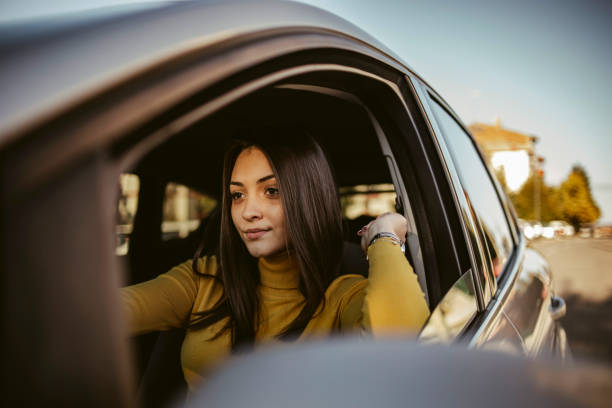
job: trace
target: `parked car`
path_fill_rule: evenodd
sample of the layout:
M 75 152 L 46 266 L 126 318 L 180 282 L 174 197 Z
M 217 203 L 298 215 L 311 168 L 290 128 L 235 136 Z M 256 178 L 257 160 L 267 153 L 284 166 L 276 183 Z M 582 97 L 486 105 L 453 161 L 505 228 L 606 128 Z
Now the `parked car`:
M 538 238 L 544 235 L 544 228 L 543 224 L 540 221 L 532 220 L 531 219 L 530 223 L 533 229 L 534 238 Z
M 555 220 L 548 223 L 547 227 L 552 229 L 553 236 L 561 237 L 566 236 L 566 237 L 573 236 L 575 232 L 573 227 L 566 222 L 558 220 Z
M 302 4 L 285 2 L 205 2 L 201 1 L 76 14 L 1 29 L 0 85 L 4 95 L 0 104 L 1 248 L 3 307 L 4 396 L 26 404 L 44 401 L 50 405 L 103 406 L 129 405 L 136 390 L 144 406 L 164 405 L 184 385 L 179 362 L 181 330 L 137 337 L 131 351 L 124 342 L 125 331 L 116 288 L 149 279 L 191 257 L 200 239 L 201 230 L 219 198 L 222 150 L 235 131 L 248 126 L 293 124 L 304 127 L 317 139 L 329 156 L 341 191 L 346 230 L 345 265 L 353 271 L 364 265 L 363 253 L 353 250 L 358 227 L 387 208 L 404 214 L 411 226 L 406 253 L 417 275 L 433 314 L 420 336 L 422 342 L 460 342 L 471 348 L 491 348 L 521 355 L 566 358 L 568 351 L 565 334 L 558 321 L 565 311 L 564 301 L 553 293 L 549 266 L 537 252 L 527 247 L 510 203 L 486 165 L 466 126 L 438 93 L 396 55 L 360 29 L 331 14 Z
M 574 228 L 565 221 L 554 220 L 556 221 L 550 221 L 547 225 L 542 228 L 542 237 L 550 239 L 557 237 L 570 236 L 574 236 Z
M 532 224 L 525 220 L 520 218 L 517 218 L 517 223 L 521 232 L 522 232 L 523 236 L 529 240 L 536 238 L 536 231 Z

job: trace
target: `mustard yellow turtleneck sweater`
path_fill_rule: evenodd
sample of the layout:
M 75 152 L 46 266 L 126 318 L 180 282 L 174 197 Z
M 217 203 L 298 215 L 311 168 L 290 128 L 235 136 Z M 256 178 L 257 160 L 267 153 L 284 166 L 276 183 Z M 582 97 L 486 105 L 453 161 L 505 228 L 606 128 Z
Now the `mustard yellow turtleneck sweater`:
M 298 340 L 329 335 L 333 331 L 367 330 L 375 335 L 387 333 L 413 333 L 419 330 L 429 316 L 429 311 L 415 274 L 399 247 L 388 240 L 380 239 L 369 248 L 369 279 L 358 275 L 343 275 L 334 280 L 326 290 L 324 307 L 310 321 Z M 128 326 L 132 335 L 185 326 L 193 313 L 209 309 L 222 296 L 222 286 L 213 279 L 196 275 L 192 270 L 191 261 L 187 261 L 152 280 L 121 289 L 128 319 Z M 275 336 L 297 317 L 303 305 L 304 298 L 298 289 L 299 271 L 295 258 L 285 253 L 259 259 L 260 282 L 259 293 L 262 310 L 262 318 L 256 334 L 256 343 L 275 341 Z M 204 329 L 187 330 L 181 353 L 182 366 L 186 380 L 191 390 L 229 355 L 231 342 L 230 333 L 226 332 L 214 340 L 210 340 L 225 323 L 225 319 Z M 204 257 L 199 260 L 199 270 L 204 273 L 216 274 L 218 265 L 215 257 Z

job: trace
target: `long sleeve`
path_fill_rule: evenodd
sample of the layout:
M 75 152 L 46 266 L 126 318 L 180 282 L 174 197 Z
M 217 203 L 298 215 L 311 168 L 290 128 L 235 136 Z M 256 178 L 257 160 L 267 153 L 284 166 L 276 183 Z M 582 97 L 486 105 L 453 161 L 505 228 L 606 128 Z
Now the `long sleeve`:
M 187 261 L 173 268 L 168 272 L 160 275 L 156 278 L 142 283 L 126 287 L 121 289 L 121 295 L 126 313 L 130 335 L 135 335 L 158 330 L 165 330 L 183 326 L 188 320 L 195 301 L 198 289 L 198 278 L 192 270 L 191 261 Z
M 368 250 L 369 266 L 369 276 L 367 280 L 361 279 L 353 283 L 344 293 L 340 305 L 340 320 L 341 328 L 345 329 L 359 327 L 374 334 L 418 332 L 429 316 L 429 310 L 415 273 L 398 246 L 387 240 L 377 240 Z

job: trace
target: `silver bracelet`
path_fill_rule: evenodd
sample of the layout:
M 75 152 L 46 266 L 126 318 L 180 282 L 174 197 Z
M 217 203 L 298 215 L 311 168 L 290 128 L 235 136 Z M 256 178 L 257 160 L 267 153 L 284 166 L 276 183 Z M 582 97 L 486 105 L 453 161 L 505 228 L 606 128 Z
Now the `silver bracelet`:
M 375 235 L 370 241 L 368 245 L 368 248 L 379 239 L 382 238 L 389 238 L 395 246 L 396 245 L 400 245 L 403 253 L 405 250 L 405 246 L 404 244 L 397 235 L 391 232 L 380 232 Z

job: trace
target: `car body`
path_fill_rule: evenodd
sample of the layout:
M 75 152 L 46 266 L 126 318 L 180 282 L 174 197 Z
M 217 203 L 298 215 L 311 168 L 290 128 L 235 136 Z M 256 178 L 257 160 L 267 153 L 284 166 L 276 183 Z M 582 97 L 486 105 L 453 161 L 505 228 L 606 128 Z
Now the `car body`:
M 363 268 L 363 254 L 355 250 L 355 229 L 389 206 L 407 217 L 410 228 L 406 250 L 433 313 L 420 338 L 427 342 L 459 342 L 473 348 L 491 348 L 521 355 L 567 357 L 566 335 L 557 320 L 564 312 L 564 301 L 554 295 L 548 263 L 525 244 L 510 203 L 490 171 L 466 127 L 439 94 L 397 56 L 361 30 L 334 15 L 296 2 L 203 2 L 151 5 L 134 10 L 78 14 L 2 29 L 0 79 L 4 96 L 0 105 L 1 241 L 4 300 L 3 314 L 8 396 L 74 405 L 129 405 L 133 395 L 132 378 L 136 377 L 141 400 L 147 406 L 165 403 L 177 385 L 166 378 L 181 376 L 177 353 L 182 333 L 150 334 L 136 340 L 134 354 L 128 350 L 117 292 L 119 285 L 147 280 L 191 256 L 198 243 L 199 218 L 207 219 L 219 195 L 220 159 L 226 142 L 243 126 L 295 123 L 308 129 L 327 152 L 340 188 L 347 232 L 345 258 L 348 272 Z M 198 202 L 197 216 L 177 210 L 167 219 L 168 206 Z M 139 180 L 127 189 L 129 175 Z
M 352 338 L 339 341 L 314 342 L 306 345 L 263 350 L 237 358 L 213 376 L 210 381 L 191 398 L 186 407 L 228 407 L 247 406 L 255 408 L 292 406 L 329 408 L 342 407 L 368 408 L 373 406 L 388 407 L 422 406 L 445 407 L 511 407 L 523 406 L 568 407 L 608 407 L 612 391 L 609 386 L 612 379 L 612 370 L 582 362 L 567 367 L 556 362 L 519 358 L 502 353 L 436 345 L 426 346 L 404 340 L 388 339 L 377 341 Z

